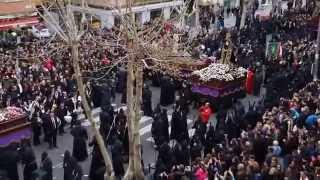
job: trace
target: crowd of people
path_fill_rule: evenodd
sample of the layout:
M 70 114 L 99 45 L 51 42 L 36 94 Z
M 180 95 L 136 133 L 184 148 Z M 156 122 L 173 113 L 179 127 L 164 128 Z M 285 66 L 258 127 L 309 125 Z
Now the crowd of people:
M 290 10 L 273 16 L 268 21 L 261 21 L 257 18 L 249 18 L 245 27 L 239 31 L 239 14 L 235 8 L 232 12 L 237 16 L 236 28 L 224 29 L 222 24 L 224 13 L 202 15 L 201 21 L 204 29 L 209 29 L 212 22 L 219 21 L 220 30 L 214 34 L 209 31 L 202 31 L 193 43 L 197 56 L 219 59 L 226 33 L 230 32 L 234 50 L 231 61 L 236 64 L 251 69 L 254 74 L 254 94 L 259 96 L 261 84 L 265 84 L 266 94 L 262 100 L 249 105 L 248 111 L 239 100 L 234 99 L 231 108 L 221 108 L 217 111 L 207 103 L 199 104 L 195 103 L 195 107 L 199 108 L 199 118 L 193 126 L 195 133 L 189 138 L 187 120 L 191 104 L 195 100 L 187 81 L 177 83 L 173 78 L 159 75 L 160 82 L 153 82 L 161 87 L 159 106 L 153 109 L 152 92 L 148 85 L 144 85 L 142 107 L 144 114 L 153 118 L 152 133 L 158 153 L 153 178 L 158 179 L 188 179 L 193 178 L 198 180 L 211 179 L 316 179 L 320 176 L 320 149 L 319 134 L 320 122 L 318 118 L 319 112 L 320 82 L 309 83 L 312 79 L 310 72 L 315 52 L 314 42 L 316 33 L 310 33 L 305 30 L 310 29 L 304 18 L 293 18 L 311 16 L 308 11 Z M 22 108 L 28 113 L 33 132 L 32 141 L 25 140 L 20 144 L 14 143 L 0 149 L 0 179 L 19 180 L 17 162 L 24 164 L 23 176 L 25 180 L 41 177 L 46 180 L 53 180 L 51 155 L 44 151 L 41 156 L 41 164 L 37 164 L 33 148 L 43 143 L 48 143 L 48 149 L 58 148 L 57 135 L 64 136 L 70 119 L 71 134 L 74 138 L 72 151 L 65 151 L 63 164 L 65 180 L 80 180 L 84 172 L 78 162 L 85 161 L 89 156 L 86 144 L 93 147 L 89 178 L 93 180 L 102 180 L 105 170 L 103 159 L 95 138 L 90 139 L 86 129 L 82 127 L 78 116 L 82 111 L 81 100 L 78 96 L 72 64 L 69 60 L 71 56 L 67 48 L 58 41 L 46 42 L 26 38 L 23 43 L 12 49 L 5 47 L 0 49 L 0 76 L 2 80 L 0 88 L 0 107 L 16 106 Z M 128 133 L 126 126 L 127 117 L 124 110 L 115 111 L 111 104 L 117 93 L 122 93 L 122 103 L 126 103 L 126 72 L 121 63 L 114 68 L 110 76 L 104 77 L 102 68 L 107 68 L 109 64 L 125 56 L 126 51 L 105 46 L 105 38 L 112 43 L 117 32 L 110 30 L 92 31 L 83 37 L 80 48 L 81 67 L 86 84 L 86 92 L 92 108 L 101 107 L 100 120 L 100 131 L 106 143 L 111 146 L 111 153 L 115 174 L 119 179 L 125 174 L 124 165 L 129 152 Z M 272 41 L 278 42 L 282 52 L 271 58 L 266 58 L 264 50 L 267 34 L 273 34 Z M 174 103 L 170 133 L 167 108 L 163 108 Z M 215 123 L 211 120 L 214 112 L 216 114 Z
M 231 109 L 220 109 L 216 114 L 216 126 L 209 124 L 204 127 L 201 116 L 194 126 L 196 129 L 194 137 L 181 139 L 169 136 L 174 142 L 172 146 L 167 143 L 160 144 L 155 174 L 155 179 L 234 179 L 319 179 L 319 140 L 318 136 L 320 122 L 318 118 L 318 110 L 319 82 L 307 83 L 312 80 L 311 73 L 311 66 L 315 53 L 315 33 L 305 31 L 315 28 L 309 26 L 307 21 L 310 11 L 294 10 L 290 9 L 274 16 L 266 21 L 260 21 L 256 19 L 247 22 L 246 28 L 240 30 L 240 37 L 237 30 L 231 30 L 234 46 L 238 47 L 232 61 L 245 67 L 251 67 L 256 72 L 254 85 L 259 89 L 255 94 L 259 94 L 261 84 L 265 84 L 266 94 L 262 100 L 249 104 L 249 108 L 245 111 L 245 105 L 236 99 Z M 196 43 L 199 48 L 194 48 L 209 57 L 219 59 L 221 44 L 225 37 L 223 32 L 212 38 L 209 33 L 200 34 Z M 281 43 L 281 52 L 274 57 L 265 58 L 265 43 L 267 34 L 277 34 L 271 39 Z M 266 77 L 262 78 L 262 65 L 266 65 Z M 162 137 L 168 140 L 167 133 L 163 132 Z M 181 129 L 181 136 L 187 131 Z M 182 122 L 186 122 L 185 118 L 181 117 Z M 172 126 L 175 121 L 173 115 Z

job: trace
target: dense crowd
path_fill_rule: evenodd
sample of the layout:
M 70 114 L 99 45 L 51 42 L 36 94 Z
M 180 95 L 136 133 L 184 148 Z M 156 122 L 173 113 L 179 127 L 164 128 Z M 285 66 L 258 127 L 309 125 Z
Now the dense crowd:
M 259 96 L 261 84 L 265 84 L 266 94 L 261 100 L 249 105 L 248 110 L 238 99 L 233 99 L 232 107 L 222 106 L 217 109 L 202 101 L 193 105 L 199 109 L 199 118 L 193 126 L 195 133 L 190 137 L 188 133 L 187 118 L 191 105 L 194 101 L 199 102 L 191 92 L 188 81 L 178 82 L 171 77 L 158 75 L 156 79 L 152 79 L 153 83 L 161 88 L 159 105 L 153 110 L 152 92 L 148 85 L 143 87 L 142 109 L 145 115 L 153 117 L 152 134 L 158 154 L 153 177 L 157 179 L 269 179 L 317 179 L 320 174 L 320 150 L 319 133 L 320 123 L 318 119 L 319 109 L 320 82 L 307 83 L 312 80 L 310 72 L 315 52 L 314 42 L 316 33 L 310 33 L 305 30 L 310 28 L 303 18 L 311 16 L 304 11 L 292 10 L 288 11 L 264 21 L 249 17 L 245 28 L 239 30 L 239 14 L 237 9 L 229 10 L 237 17 L 236 28 L 224 29 L 223 20 L 224 12 L 210 14 L 210 8 L 200 17 L 203 29 L 210 29 L 210 23 L 218 22 L 219 29 L 214 35 L 209 31 L 202 31 L 193 43 L 196 57 L 220 58 L 226 32 L 231 34 L 233 50 L 231 61 L 254 72 L 254 94 Z M 74 138 L 73 150 L 65 152 L 63 166 L 66 180 L 82 178 L 83 172 L 78 163 L 89 158 L 87 144 L 93 147 L 89 178 L 95 180 L 103 179 L 105 168 L 101 153 L 94 138 L 89 139 L 86 129 L 82 126 L 78 116 L 82 111 L 81 100 L 78 96 L 69 49 L 56 40 L 38 41 L 27 37 L 27 41 L 13 49 L 7 48 L 0 48 L 0 76 L 2 80 L 0 88 L 0 108 L 14 106 L 23 108 L 29 115 L 33 133 L 32 142 L 24 141 L 20 144 L 14 143 L 0 149 L 0 179 L 19 180 L 17 162 L 24 164 L 23 178 L 27 180 L 42 176 L 46 180 L 52 180 L 52 162 L 48 153 L 43 152 L 39 166 L 32 148 L 44 142 L 48 143 L 50 149 L 58 147 L 57 137 L 60 133 L 63 137 L 70 119 L 71 134 Z M 106 44 L 116 42 L 117 31 L 102 30 L 88 32 L 81 41 L 80 51 L 81 65 L 86 85 L 86 91 L 91 107 L 101 107 L 100 120 L 100 131 L 106 143 L 111 146 L 111 153 L 115 174 L 119 178 L 124 175 L 124 163 L 129 151 L 128 136 L 126 125 L 126 115 L 124 110 L 115 111 L 111 105 L 116 92 L 123 94 L 121 102 L 126 103 L 126 72 L 121 63 L 114 67 L 110 76 L 105 77 L 102 70 L 126 55 L 126 51 Z M 266 59 L 264 50 L 267 34 L 274 34 L 270 40 L 280 43 L 278 47 L 282 52 Z M 170 132 L 166 105 L 174 104 Z M 214 113 L 217 118 L 212 118 Z

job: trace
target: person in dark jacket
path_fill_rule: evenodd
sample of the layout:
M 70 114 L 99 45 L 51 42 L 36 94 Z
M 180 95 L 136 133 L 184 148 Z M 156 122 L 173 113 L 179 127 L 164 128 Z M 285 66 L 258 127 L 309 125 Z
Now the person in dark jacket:
M 116 136 L 115 139 L 111 149 L 112 158 L 112 162 L 114 170 L 115 175 L 118 179 L 122 179 L 121 178 L 124 174 L 125 173 L 123 165 L 123 157 L 122 159 L 123 145 L 122 143 Z
M 90 168 L 89 175 L 90 180 L 104 180 L 105 166 L 104 161 L 102 155 L 95 138 L 89 143 L 89 146 L 93 146 L 92 157 Z
M 29 143 L 25 141 L 22 146 L 22 164 L 24 164 L 23 174 L 24 180 L 32 180 L 32 175 L 33 173 L 37 168 L 38 167 L 37 164 L 34 151 L 33 150 Z
M 160 103 L 162 106 L 166 106 L 172 104 L 174 102 L 175 98 L 175 87 L 173 79 L 169 79 L 168 77 L 164 77 L 161 82 L 160 102 Z
M 33 135 L 33 145 L 36 146 L 40 144 L 41 129 L 41 125 L 39 121 L 38 122 L 39 114 L 40 113 L 36 113 L 31 119 L 31 124 Z
M 48 152 L 43 152 L 41 156 L 41 170 L 46 174 L 43 177 L 44 180 L 53 180 L 53 176 L 52 172 L 53 168 L 52 166 L 52 162 L 50 158 L 47 153 Z
M 83 127 L 82 127 L 80 122 L 78 120 L 77 123 L 76 127 L 71 130 L 71 133 L 74 138 L 73 143 L 73 152 L 72 154 L 75 159 L 79 161 L 84 161 L 86 158 L 87 160 L 88 154 L 86 144 L 87 138 L 88 140 L 88 135 L 86 129 Z
M 58 126 L 59 130 L 59 134 L 61 135 L 65 133 L 64 128 L 64 127 L 66 124 L 65 116 L 67 115 L 67 109 L 63 103 L 62 102 L 56 111 L 56 115 L 58 119 L 59 118 L 61 122 L 59 128 Z
M 167 142 L 169 142 L 169 124 L 167 112 L 167 109 L 162 109 L 161 116 L 160 114 L 161 121 L 163 125 L 161 126 L 162 128 L 162 130 L 161 130 L 163 133 L 164 140 Z
M 143 94 L 142 99 L 143 103 L 142 107 L 143 105 L 143 111 L 145 116 L 150 116 L 150 118 L 153 114 L 152 109 L 152 91 L 148 88 L 150 87 L 146 85 L 143 89 Z
M 0 155 L 0 170 L 2 170 L 6 171 L 8 179 L 13 180 L 19 180 L 18 167 L 18 163 L 20 159 L 17 150 L 18 146 L 16 143 L 12 143 L 7 147 L 2 149 Z
M 64 174 L 64 180 L 81 180 L 82 178 L 83 173 L 81 168 L 77 162 L 71 155 L 69 151 L 65 151 L 64 156 L 63 162 Z

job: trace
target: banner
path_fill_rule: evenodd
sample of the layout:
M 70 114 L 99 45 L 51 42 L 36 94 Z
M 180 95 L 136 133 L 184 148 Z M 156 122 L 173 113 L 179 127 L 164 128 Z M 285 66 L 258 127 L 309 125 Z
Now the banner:
M 267 57 L 271 57 L 269 58 L 274 59 L 282 56 L 282 47 L 280 42 L 269 42 L 267 48 Z

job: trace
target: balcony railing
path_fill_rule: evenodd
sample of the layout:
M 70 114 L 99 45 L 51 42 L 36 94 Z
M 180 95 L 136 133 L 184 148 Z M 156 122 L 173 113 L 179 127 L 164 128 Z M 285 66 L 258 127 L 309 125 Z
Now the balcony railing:
M 154 4 L 164 2 L 169 2 L 174 0 L 134 0 L 134 6 L 139 6 L 143 5 Z M 108 7 L 107 1 L 102 1 L 105 3 L 98 3 L 101 1 L 96 1 L 95 3 L 91 3 L 87 1 L 84 1 L 88 3 L 88 6 L 99 7 Z M 80 5 L 82 1 L 83 0 L 72 0 L 73 3 L 76 4 Z M 125 6 L 125 0 L 120 0 L 120 4 L 122 4 L 122 6 Z M 95 0 L 90 0 L 93 1 Z

